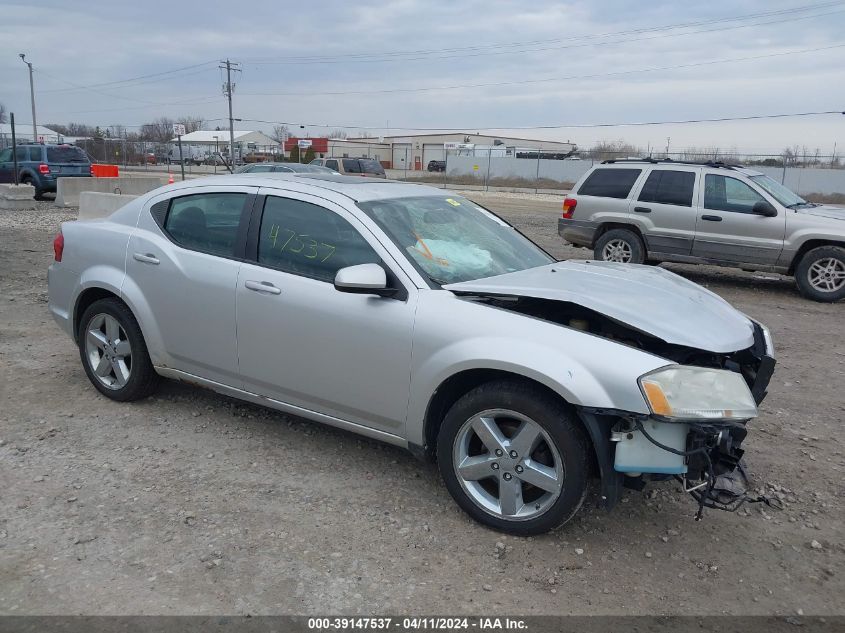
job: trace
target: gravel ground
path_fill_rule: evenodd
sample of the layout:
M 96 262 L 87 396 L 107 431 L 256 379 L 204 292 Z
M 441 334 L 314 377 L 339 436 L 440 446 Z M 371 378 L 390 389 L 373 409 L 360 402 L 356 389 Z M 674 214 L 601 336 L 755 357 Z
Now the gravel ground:
M 0 614 L 30 614 L 505 613 L 540 614 L 841 614 L 845 584 L 843 521 L 843 447 L 845 348 L 842 338 L 843 306 L 812 303 L 799 298 L 790 279 L 707 267 L 669 266 L 674 270 L 705 285 L 772 328 L 780 361 L 760 417 L 752 425 L 746 448 L 754 486 L 784 503 L 782 512 L 757 505 L 735 514 L 710 512 L 694 523 L 694 503 L 669 482 L 642 493 L 630 492 L 611 514 L 596 508 L 593 495 L 579 517 L 565 528 L 535 539 L 506 537 L 472 522 L 452 503 L 433 465 L 419 463 L 401 450 L 185 385 L 167 382 L 154 399 L 122 405 L 101 397 L 87 381 L 72 342 L 57 329 L 47 311 L 45 274 L 57 225 L 73 214 L 41 202 L 36 212 L 0 215 L 0 582 Z M 584 257 L 587 251 L 563 247 L 555 232 L 560 199 L 471 194 L 509 219 L 559 257 Z

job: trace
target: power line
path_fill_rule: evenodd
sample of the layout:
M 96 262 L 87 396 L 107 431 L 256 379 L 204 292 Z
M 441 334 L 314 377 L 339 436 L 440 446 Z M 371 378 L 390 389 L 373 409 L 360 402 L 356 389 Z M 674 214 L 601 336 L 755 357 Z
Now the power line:
M 39 91 L 43 93 L 52 92 L 61 92 L 72 91 L 78 89 L 87 89 L 118 85 L 166 75 L 170 75 L 184 71 L 202 67 L 217 63 L 215 59 L 207 62 L 149 74 L 121 80 L 85 85 L 72 84 L 75 88 L 69 88 L 45 90 Z M 144 84 L 149 82 L 140 82 Z
M 396 61 L 404 62 L 437 59 L 448 59 L 494 55 L 516 54 L 575 48 L 585 46 L 605 45 L 639 41 L 645 41 L 693 34 L 732 30 L 799 20 L 810 19 L 840 13 L 841 10 L 805 16 L 795 16 L 790 14 L 842 5 L 844 2 L 838 1 L 729 18 L 724 18 L 656 27 L 651 27 L 587 36 L 580 38 L 559 38 L 529 42 L 516 42 L 449 49 L 432 49 L 417 51 L 399 51 L 380 53 L 316 57 L 294 57 L 246 61 L 255 65 L 288 64 L 378 63 Z M 594 42 L 590 40 L 664 31 L 718 23 L 768 17 L 777 15 L 788 15 L 780 19 L 679 33 L 664 33 L 651 37 L 634 37 L 607 42 Z M 567 42 L 561 46 L 544 46 L 553 43 Z M 524 50 L 502 50 L 517 47 Z M 456 52 L 461 54 L 442 54 Z
M 845 47 L 845 43 L 809 49 L 788 51 L 760 55 L 707 61 L 676 65 L 581 75 L 574 75 L 500 82 L 492 82 L 411 88 L 398 88 L 374 90 L 335 91 L 321 92 L 292 92 L 270 93 L 243 93 L 244 96 L 330 96 L 397 93 L 411 93 L 433 91 L 506 86 L 589 79 L 672 70 L 685 69 L 712 65 L 750 61 L 796 54 L 803 54 L 840 48 Z
M 367 130 L 386 130 L 448 132 L 466 132 L 470 130 L 498 131 L 503 130 L 526 130 L 571 129 L 648 126 L 721 122 L 758 120 L 833 115 L 845 115 L 845 111 L 839 110 L 753 115 L 727 117 L 653 121 L 605 123 L 540 125 L 534 126 L 496 126 L 482 127 L 475 125 L 460 127 L 431 127 L 393 126 L 388 128 L 381 126 L 307 123 L 292 121 L 275 121 L 259 119 L 239 118 L 234 121 L 293 126 L 304 125 L 310 127 Z M 209 118 L 206 122 L 225 120 L 221 118 Z

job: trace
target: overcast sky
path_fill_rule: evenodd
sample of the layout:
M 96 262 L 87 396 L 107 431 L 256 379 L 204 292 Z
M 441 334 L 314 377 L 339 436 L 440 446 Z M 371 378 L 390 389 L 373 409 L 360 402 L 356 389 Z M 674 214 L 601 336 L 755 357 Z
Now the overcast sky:
M 820 0 L 765 0 L 689 2 L 615 0 L 504 2 L 498 0 L 351 2 L 202 1 L 72 2 L 49 0 L 16 4 L 4 0 L 0 25 L 0 101 L 23 123 L 31 121 L 27 70 L 17 55 L 23 51 L 34 65 L 38 122 L 138 125 L 159 116 L 198 115 L 223 128 L 227 110 L 216 60 L 227 57 L 241 63 L 235 94 L 235 117 L 308 124 L 377 128 L 497 128 L 677 120 L 761 115 L 845 109 L 845 3 Z M 629 127 L 509 131 L 518 137 L 572 140 L 584 148 L 599 140 L 623 139 L 644 146 L 680 148 L 702 146 L 766 152 L 797 144 L 830 153 L 835 142 L 845 152 L 845 115 L 757 121 Z M 270 129 L 272 125 L 244 121 L 237 129 Z M 308 132 L 317 136 L 323 129 L 309 126 Z

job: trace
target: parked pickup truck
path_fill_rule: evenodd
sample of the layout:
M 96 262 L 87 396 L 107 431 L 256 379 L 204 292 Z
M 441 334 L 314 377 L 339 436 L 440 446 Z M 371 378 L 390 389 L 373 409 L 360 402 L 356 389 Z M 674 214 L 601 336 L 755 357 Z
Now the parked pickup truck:
M 739 166 L 716 163 L 685 163 L 669 160 L 625 159 L 606 161 L 592 168 L 581 178 L 563 204 L 563 213 L 558 223 L 560 236 L 572 244 L 593 249 L 595 259 L 633 264 L 669 262 L 696 263 L 738 267 L 745 270 L 774 272 L 794 276 L 800 293 L 807 298 L 823 302 L 835 302 L 845 297 L 845 208 L 826 206 L 808 202 L 781 184 L 762 173 Z

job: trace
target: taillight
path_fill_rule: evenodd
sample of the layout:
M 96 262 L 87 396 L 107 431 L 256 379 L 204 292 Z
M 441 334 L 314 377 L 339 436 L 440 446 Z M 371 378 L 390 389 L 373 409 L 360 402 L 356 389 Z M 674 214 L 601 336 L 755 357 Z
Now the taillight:
M 41 163 L 43 164 L 39 164 L 38 169 L 40 174 L 44 174 L 45 175 L 50 173 L 50 169 L 48 165 Z
M 56 262 L 61 262 L 63 253 L 64 243 L 64 239 L 63 235 L 60 231 L 55 238 L 53 242 L 54 254 L 54 258 Z
M 577 205 L 577 200 L 569 197 L 564 200 L 563 205 L 563 212 L 562 217 L 565 219 L 570 219 L 573 217 L 574 211 Z

